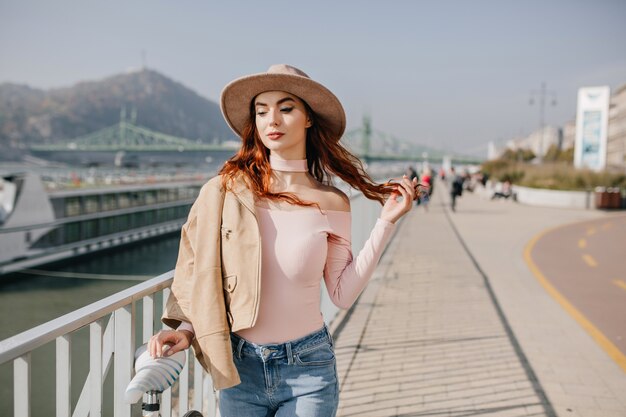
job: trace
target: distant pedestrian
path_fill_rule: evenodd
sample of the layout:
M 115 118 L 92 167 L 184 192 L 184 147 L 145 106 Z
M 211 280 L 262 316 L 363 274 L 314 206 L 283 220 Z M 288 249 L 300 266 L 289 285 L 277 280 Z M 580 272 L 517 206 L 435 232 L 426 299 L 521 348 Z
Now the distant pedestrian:
M 444 168 L 442 166 L 439 171 L 439 176 L 442 181 L 445 181 L 446 177 L 446 173 Z
M 484 188 L 485 187 L 486 187 L 487 182 L 489 179 L 489 174 L 485 172 L 481 172 L 480 175 L 480 182 Z
M 425 211 L 428 211 L 428 205 L 432 191 L 433 179 L 432 175 L 432 171 L 429 167 L 425 167 L 421 174 L 420 180 L 420 184 L 428 187 L 427 194 L 422 196 L 418 197 L 416 204 L 424 207 Z
M 408 166 L 406 170 L 405 169 L 405 174 L 412 182 L 414 178 L 416 178 L 419 180 L 419 178 L 417 172 L 412 166 Z
M 492 194 L 491 200 L 502 198 L 507 199 L 512 196 L 512 187 L 511 183 L 507 178 L 501 185 L 499 191 L 497 188 L 496 190 L 493 195 Z
M 456 174 L 454 167 L 450 168 L 450 174 L 451 184 L 450 188 L 451 202 L 451 208 L 454 213 L 456 206 L 456 198 L 461 196 L 463 191 L 464 177 Z

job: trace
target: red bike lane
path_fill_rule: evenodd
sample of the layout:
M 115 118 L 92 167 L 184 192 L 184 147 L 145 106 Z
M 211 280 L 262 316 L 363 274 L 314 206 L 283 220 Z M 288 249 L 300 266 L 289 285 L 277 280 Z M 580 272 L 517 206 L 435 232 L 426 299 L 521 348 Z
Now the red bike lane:
M 526 260 L 534 274 L 546 289 L 591 335 L 612 358 L 626 371 L 626 216 L 620 214 L 613 217 L 567 225 L 548 230 L 533 239 L 526 248 Z

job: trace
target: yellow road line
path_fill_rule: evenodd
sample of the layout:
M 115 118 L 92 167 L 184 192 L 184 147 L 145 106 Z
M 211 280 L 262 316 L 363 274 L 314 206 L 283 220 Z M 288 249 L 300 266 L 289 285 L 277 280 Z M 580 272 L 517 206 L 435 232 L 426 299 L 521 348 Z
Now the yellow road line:
M 587 235 L 590 236 L 596 233 L 596 229 L 595 227 L 591 227 L 587 229 Z
M 619 287 L 620 287 L 625 290 L 626 290 L 626 282 L 625 282 L 621 280 L 613 280 L 613 283 Z
M 549 232 L 568 225 L 559 227 L 544 231 L 533 238 L 527 245 L 524 251 L 524 260 L 535 277 L 544 288 L 565 310 L 569 314 L 581 325 L 609 356 L 626 372 L 626 356 L 599 330 L 561 294 L 557 290 L 548 280 L 539 269 L 534 262 L 531 256 L 532 249 L 540 238 Z
M 582 248 L 586 248 L 587 244 L 586 239 L 582 238 L 583 239 L 579 239 L 578 243 L 578 247 L 582 249 Z
M 588 266 L 592 267 L 596 267 L 598 265 L 594 258 L 590 255 L 589 254 L 586 254 L 582 255 L 582 258 Z

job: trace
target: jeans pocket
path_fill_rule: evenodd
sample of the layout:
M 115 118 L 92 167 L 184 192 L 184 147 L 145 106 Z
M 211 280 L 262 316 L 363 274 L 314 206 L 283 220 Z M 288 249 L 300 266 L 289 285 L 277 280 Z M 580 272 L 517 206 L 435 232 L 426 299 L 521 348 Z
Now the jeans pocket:
M 300 351 L 295 354 L 295 363 L 302 366 L 325 366 L 334 364 L 335 360 L 335 354 L 332 346 L 328 343 L 323 343 L 311 348 Z
M 231 335 L 231 350 L 233 358 L 235 361 L 238 359 L 238 343 L 234 340 L 233 339 Z

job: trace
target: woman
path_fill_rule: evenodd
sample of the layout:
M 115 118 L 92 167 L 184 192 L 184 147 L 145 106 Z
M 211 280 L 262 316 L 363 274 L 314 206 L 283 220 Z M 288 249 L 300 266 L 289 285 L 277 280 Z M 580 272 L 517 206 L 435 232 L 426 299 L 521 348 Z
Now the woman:
M 172 290 L 162 321 L 178 330 L 161 331 L 150 340 L 151 356 L 162 356 L 164 345 L 170 345 L 165 355 L 193 346 L 199 360 L 211 374 L 215 388 L 220 389 L 219 404 L 221 416 L 335 416 L 338 402 L 338 386 L 332 338 L 324 324 L 320 309 L 320 284 L 323 277 L 332 301 L 341 308 L 349 308 L 366 285 L 399 219 L 411 209 L 417 182 L 404 177 L 395 184 L 376 185 L 364 170 L 359 160 L 338 143 L 345 129 L 345 114 L 339 101 L 330 91 L 298 69 L 287 65 L 274 65 L 265 73 L 243 77 L 232 82 L 222 91 L 221 106 L 226 121 L 243 141 L 241 148 L 203 188 L 182 231 L 181 245 Z M 330 172 L 384 206 L 363 250 L 353 259 L 350 245 L 351 215 L 349 197 L 330 184 Z

